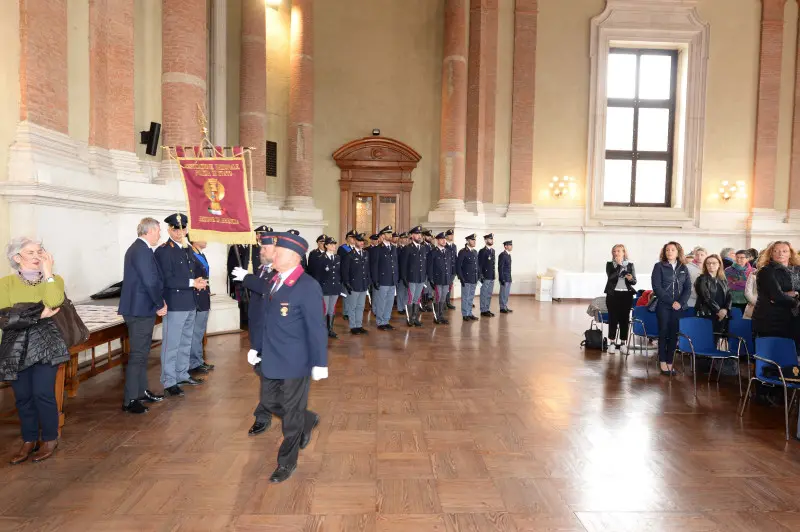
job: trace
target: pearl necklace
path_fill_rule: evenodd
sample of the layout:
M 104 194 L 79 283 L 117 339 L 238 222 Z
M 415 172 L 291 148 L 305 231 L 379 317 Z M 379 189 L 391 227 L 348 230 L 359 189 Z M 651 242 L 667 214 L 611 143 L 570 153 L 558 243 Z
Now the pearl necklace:
M 29 286 L 35 286 L 41 284 L 44 280 L 42 275 L 40 274 L 39 278 L 35 280 L 31 281 L 25 279 L 21 272 L 18 272 L 18 275 L 21 281 L 25 284 Z

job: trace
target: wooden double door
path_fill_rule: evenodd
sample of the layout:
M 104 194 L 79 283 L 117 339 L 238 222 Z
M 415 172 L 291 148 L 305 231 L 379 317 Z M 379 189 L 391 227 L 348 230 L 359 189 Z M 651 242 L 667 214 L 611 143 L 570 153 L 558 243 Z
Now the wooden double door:
M 410 197 L 413 184 L 411 173 L 421 158 L 414 150 L 399 141 L 379 136 L 373 136 L 347 143 L 333 154 L 334 159 L 341 170 L 340 182 L 340 229 L 342 239 L 347 231 L 354 229 L 369 236 L 388 226 L 392 226 L 394 232 L 402 232 L 410 229 Z

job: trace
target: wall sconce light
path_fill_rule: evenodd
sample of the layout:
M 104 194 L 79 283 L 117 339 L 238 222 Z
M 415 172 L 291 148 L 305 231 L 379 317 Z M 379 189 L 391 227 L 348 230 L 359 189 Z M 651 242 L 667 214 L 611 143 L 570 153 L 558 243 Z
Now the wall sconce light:
M 561 198 L 567 194 L 575 181 L 573 177 L 565 176 L 560 178 L 556 176 L 554 176 L 549 184 L 550 189 L 553 196 L 557 198 Z
M 746 185 L 744 181 L 736 181 L 734 184 L 726 180 L 721 183 L 719 191 L 719 195 L 721 199 L 727 202 L 733 198 L 744 199 L 747 197 L 746 190 Z
M 275 9 L 279 9 L 282 3 L 282 0 L 265 0 L 266 5 L 271 8 Z

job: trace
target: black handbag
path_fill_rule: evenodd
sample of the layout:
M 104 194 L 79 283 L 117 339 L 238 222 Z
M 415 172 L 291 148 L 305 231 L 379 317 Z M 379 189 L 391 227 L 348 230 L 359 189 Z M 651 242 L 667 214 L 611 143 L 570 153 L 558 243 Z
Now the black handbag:
M 52 318 L 58 328 L 67 347 L 70 348 L 83 343 L 87 341 L 90 334 L 88 329 L 79 316 L 71 300 L 65 296 L 64 302 L 59 308 L 59 312 L 55 314 Z
M 607 348 L 607 342 L 603 335 L 602 329 L 599 328 L 593 323 L 591 327 L 583 333 L 585 338 L 581 343 L 582 348 L 605 351 Z

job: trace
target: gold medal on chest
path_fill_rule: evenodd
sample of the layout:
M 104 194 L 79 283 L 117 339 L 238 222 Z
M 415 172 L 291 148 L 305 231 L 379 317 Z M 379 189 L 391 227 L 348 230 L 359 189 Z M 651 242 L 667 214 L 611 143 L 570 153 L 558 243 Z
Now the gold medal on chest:
M 285 306 L 281 306 L 280 312 L 283 317 L 286 317 L 288 314 L 289 310 L 288 306 L 284 305 Z

